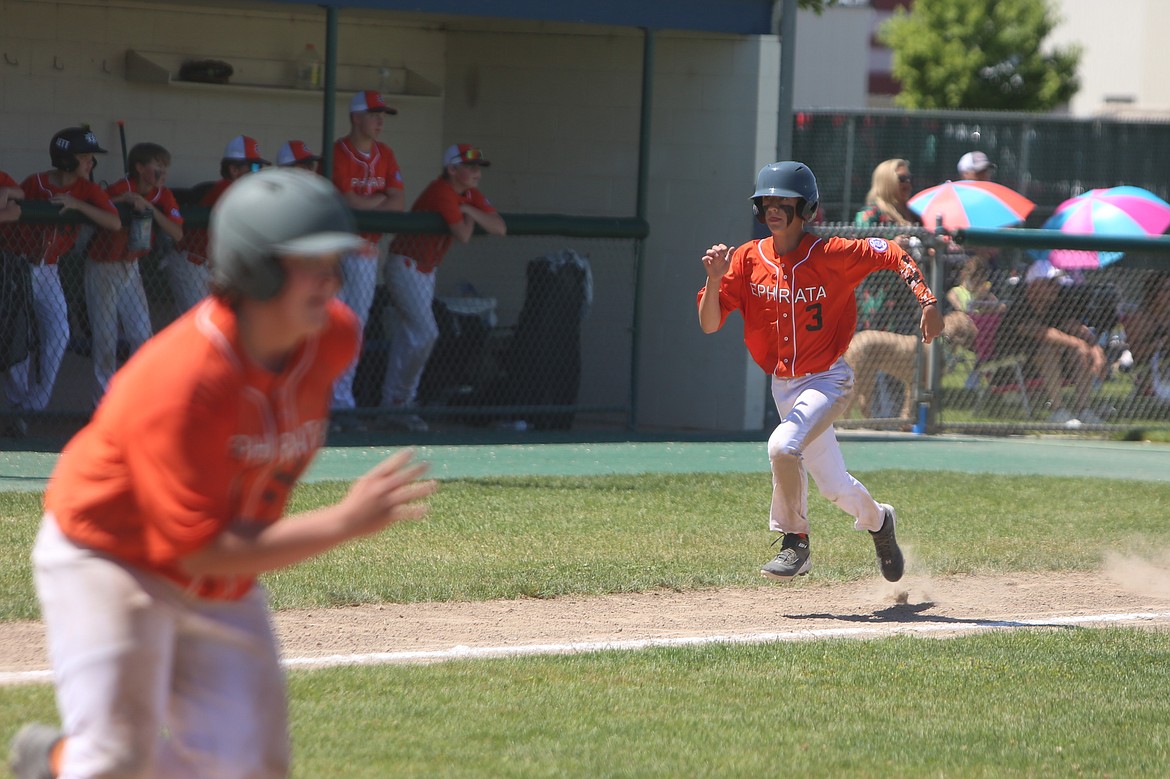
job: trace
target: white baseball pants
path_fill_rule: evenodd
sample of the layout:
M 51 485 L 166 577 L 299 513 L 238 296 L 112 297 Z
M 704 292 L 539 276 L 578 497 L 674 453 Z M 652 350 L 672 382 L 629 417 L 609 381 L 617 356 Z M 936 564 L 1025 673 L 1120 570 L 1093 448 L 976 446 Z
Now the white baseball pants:
M 772 377 L 772 393 L 781 421 L 769 438 L 768 451 L 773 477 L 773 493 L 770 511 L 770 530 L 783 533 L 809 533 L 807 474 L 812 476 L 821 494 L 855 519 L 854 527 L 859 530 L 879 531 L 884 520 L 883 511 L 863 485 L 848 473 L 832 423 L 846 408 L 853 386 L 853 371 L 842 357 L 825 372 L 792 379 Z
M 3 390 L 10 405 L 15 409 L 37 411 L 43 410 L 48 406 L 54 386 L 70 337 L 68 310 L 56 263 L 31 266 L 32 304 L 39 335 L 39 344 L 36 350 L 25 360 L 10 367 L 3 378 Z
M 386 263 L 385 278 L 390 307 L 395 313 L 394 326 L 390 336 L 390 344 L 382 395 L 382 406 L 395 406 L 412 403 L 416 397 L 422 375 L 439 335 L 432 306 L 435 293 L 437 269 L 429 273 L 420 273 L 414 260 L 400 255 L 391 255 Z
M 353 254 L 343 257 L 341 264 L 343 279 L 337 298 L 351 309 L 359 320 L 361 331 L 364 332 L 373 302 L 378 272 L 378 264 L 376 259 L 367 254 Z M 356 404 L 353 392 L 353 386 L 358 362 L 362 356 L 359 351 L 350 365 L 335 381 L 333 388 L 332 409 L 354 409 Z
M 91 353 L 96 384 L 94 406 L 105 394 L 111 378 L 117 369 L 117 346 L 120 327 L 133 353 L 152 335 L 150 313 L 140 274 L 138 260 L 127 262 L 86 262 L 84 283 L 89 322 L 92 336 Z
M 33 550 L 34 578 L 46 628 L 59 712 L 66 738 L 61 779 L 116 775 L 123 779 L 206 779 L 277 779 L 289 775 L 289 754 L 286 691 L 264 590 L 258 586 L 240 601 L 210 601 L 193 597 L 166 580 L 76 545 L 63 535 L 51 514 L 45 516 Z
M 186 252 L 176 250 L 168 253 L 159 264 L 165 271 L 175 304 L 176 316 L 180 316 L 209 294 L 210 282 L 210 269 L 205 265 L 197 264 L 190 261 Z

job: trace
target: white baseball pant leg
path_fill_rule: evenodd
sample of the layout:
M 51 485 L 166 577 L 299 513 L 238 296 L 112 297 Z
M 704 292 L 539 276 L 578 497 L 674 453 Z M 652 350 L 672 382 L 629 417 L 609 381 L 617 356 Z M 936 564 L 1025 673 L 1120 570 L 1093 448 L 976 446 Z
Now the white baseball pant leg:
M 57 264 L 32 265 L 31 272 L 32 301 L 39 334 L 39 343 L 36 351 L 25 360 L 11 367 L 4 383 L 5 394 L 16 409 L 36 411 L 44 410 L 48 405 L 70 336 L 67 305 L 60 282 Z M 33 360 L 37 361 L 37 370 L 33 370 Z
M 437 269 L 429 273 L 421 273 L 413 259 L 400 255 L 391 255 L 386 263 L 385 278 L 389 301 L 396 314 L 396 327 L 390 337 L 390 345 L 381 403 L 385 406 L 408 404 L 415 401 L 421 378 L 439 334 L 432 306 L 435 292 Z
M 240 601 L 205 601 L 189 595 L 170 582 L 74 544 L 61 533 L 52 515 L 46 515 L 33 551 L 34 577 L 45 623 L 59 709 L 66 738 L 61 779 L 97 777 L 192 779 L 279 779 L 288 775 L 290 759 L 285 686 L 263 588 L 257 587 Z
M 782 421 L 769 437 L 768 451 L 773 477 L 773 490 L 769 526 L 772 531 L 784 533 L 809 533 L 807 476 L 811 474 L 823 496 L 855 518 L 855 529 L 879 530 L 884 519 L 881 508 L 861 483 L 848 473 L 832 424 L 847 406 L 853 387 L 853 371 L 843 359 L 838 359 L 828 371 L 794 379 L 772 378 L 772 395 Z
M 343 279 L 337 298 L 351 309 L 357 317 L 363 333 L 368 320 L 377 282 L 377 260 L 369 255 L 359 253 L 344 256 L 341 263 Z M 353 392 L 353 386 L 358 362 L 362 356 L 359 352 L 350 365 L 336 380 L 333 387 L 332 408 L 337 409 L 354 409 L 356 404 Z
M 137 350 L 151 335 L 150 314 L 137 260 L 127 262 L 86 262 L 84 284 L 92 339 L 91 352 L 96 385 L 94 403 L 99 402 L 107 390 L 111 378 L 117 369 L 117 346 L 120 325 L 132 352 Z
M 210 293 L 210 271 L 207 266 L 190 262 L 187 252 L 175 250 L 167 254 L 159 265 L 164 268 L 175 306 L 176 317 L 181 315 L 193 307 Z

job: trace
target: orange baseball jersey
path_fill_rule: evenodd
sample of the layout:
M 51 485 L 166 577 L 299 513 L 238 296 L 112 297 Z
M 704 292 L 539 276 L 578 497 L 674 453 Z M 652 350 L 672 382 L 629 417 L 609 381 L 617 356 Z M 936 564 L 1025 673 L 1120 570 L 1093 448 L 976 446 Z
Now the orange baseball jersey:
M 460 208 L 461 204 L 467 204 L 489 213 L 495 213 L 495 209 L 478 189 L 473 188 L 458 194 L 447 179 L 440 177 L 430 183 L 413 204 L 410 212 L 438 212 L 447 225 L 457 224 L 463 220 L 463 214 Z M 407 256 L 415 261 L 420 272 L 429 273 L 439 265 L 453 242 L 453 234 L 421 234 L 397 235 L 391 244 L 391 253 Z
M 213 297 L 203 301 L 147 342 L 115 376 L 93 419 L 64 448 L 46 491 L 45 509 L 53 513 L 64 534 L 78 544 L 164 576 L 207 599 L 241 598 L 253 584 L 253 577 L 186 577 L 176 563 L 183 556 L 199 549 L 236 520 L 270 525 L 281 517 L 292 488 L 325 439 L 333 381 L 356 356 L 360 335 L 356 318 L 345 304 L 332 300 L 326 329 L 300 346 L 279 375 L 264 370 L 247 358 L 240 344 L 235 314 L 227 304 Z
M 149 253 L 146 249 L 128 253 L 126 247 L 130 236 L 126 227 L 117 232 L 100 231 L 95 237 L 90 249 L 90 259 L 101 262 L 126 261 L 139 259 Z M 167 187 L 154 187 L 144 198 L 156 206 L 171 221 L 180 225 L 184 222 L 177 203 L 172 192 Z M 109 186 L 106 191 L 111 200 L 133 190 L 133 183 L 126 177 Z
M 194 264 L 203 265 L 207 263 L 208 257 L 208 233 L 206 228 L 196 228 L 185 231 L 178 248 L 187 252 L 187 259 Z M 221 178 L 204 194 L 197 204 L 202 207 L 211 208 L 233 182 L 233 179 Z
M 826 371 L 847 350 L 857 325 L 856 287 L 872 272 L 885 269 L 899 273 L 923 307 L 937 302 L 913 260 L 899 247 L 881 238 L 860 239 L 823 238 L 805 234 L 795 250 L 777 258 L 770 237 L 741 245 L 734 252 L 728 272 L 721 279 L 719 290 L 721 326 L 732 311 L 739 310 L 744 318 L 744 339 L 751 356 L 764 371 L 786 379 Z
M 16 250 L 16 246 L 11 246 L 8 237 L 8 230 L 7 226 L 0 225 L 0 250 L 5 250 L 7 249 Z M 3 171 L 0 171 L 0 189 L 9 188 L 19 188 L 18 183 L 9 175 Z
M 16 247 L 34 264 L 56 264 L 59 258 L 72 248 L 76 240 L 79 224 L 28 224 L 20 223 L 17 227 Z M 97 184 L 83 178 L 79 179 L 67 188 L 60 188 L 52 183 L 46 171 L 28 176 L 21 184 L 26 200 L 46 201 L 57 195 L 68 194 L 82 201 L 117 215 L 117 210 L 104 190 Z
M 355 148 L 346 136 L 334 142 L 332 175 L 334 184 L 342 193 L 351 192 L 366 196 L 404 189 L 404 182 L 395 156 L 390 147 L 375 141 L 369 153 L 364 153 Z M 378 233 L 362 233 L 362 237 L 375 244 L 382 236 Z

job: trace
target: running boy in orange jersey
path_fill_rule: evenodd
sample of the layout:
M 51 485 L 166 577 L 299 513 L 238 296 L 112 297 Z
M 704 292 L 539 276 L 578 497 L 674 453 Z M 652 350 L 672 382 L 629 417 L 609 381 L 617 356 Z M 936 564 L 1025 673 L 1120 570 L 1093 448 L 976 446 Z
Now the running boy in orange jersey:
M 91 350 L 95 382 L 95 405 L 105 393 L 117 365 L 117 348 L 119 329 L 123 333 L 132 352 L 141 346 L 152 334 L 150 313 L 138 263 L 150 250 L 154 227 L 175 242 L 181 240 L 183 220 L 174 196 L 164 184 L 172 156 L 164 147 L 153 143 L 140 143 L 131 148 L 128 155 L 128 175 L 109 186 L 106 191 L 114 203 L 127 203 L 133 212 L 131 227 L 135 232 L 134 236 L 125 228 L 116 233 L 103 232 L 97 235 L 90 247 L 84 282 L 91 335 Z
M 353 96 L 350 105 L 350 134 L 335 141 L 333 148 L 332 171 L 333 181 L 350 207 L 357 210 L 402 212 L 405 205 L 404 183 L 394 152 L 378 139 L 382 134 L 385 116 L 397 114 L 397 110 L 387 105 L 377 91 L 362 91 Z M 364 330 L 372 306 L 381 250 L 350 255 L 343 259 L 343 282 L 338 298 L 352 309 Z M 355 409 L 353 385 L 357 365 L 356 357 L 354 363 L 340 377 L 334 390 L 333 407 L 338 410 Z M 385 237 L 378 233 L 366 233 L 362 236 L 376 247 Z M 357 428 L 355 421 L 342 418 L 337 421 Z
M 421 516 L 435 483 L 419 480 L 427 466 L 413 463 L 409 450 L 395 454 L 357 480 L 339 503 L 282 519 L 288 496 L 325 438 L 332 382 L 356 352 L 360 336 L 352 313 L 336 300 L 341 256 L 362 246 L 347 208 L 328 180 L 302 170 L 273 169 L 248 176 L 230 189 L 211 213 L 212 295 L 145 344 L 117 374 L 91 422 L 65 447 L 46 492 L 44 518 L 33 552 L 34 574 L 48 638 L 63 729 L 28 724 L 15 736 L 9 761 L 16 777 L 131 777 L 277 779 L 289 774 L 289 739 L 285 688 L 264 588 L 255 582 L 257 575 L 290 566 L 347 542 Z
M 78 233 L 77 224 L 20 224 L 16 229 L 17 250 L 31 265 L 32 299 L 39 339 L 37 351 L 26 360 L 12 366 L 2 380 L 4 392 L 11 406 L 17 410 L 42 411 L 48 406 L 70 336 L 69 312 L 58 271 L 58 259 L 73 249 Z M 53 136 L 49 149 L 53 169 L 29 176 L 21 185 L 26 200 L 49 201 L 60 206 L 62 213 L 78 212 L 105 231 L 119 231 L 122 227 L 120 215 L 101 186 L 90 181 L 96 163 L 95 154 L 106 153 L 88 126 L 64 128 Z
M 432 306 L 435 292 L 436 271 L 455 239 L 467 244 L 478 224 L 488 235 L 506 235 L 505 221 L 478 188 L 483 168 L 491 166 L 479 148 L 466 144 L 455 144 L 445 151 L 442 172 L 419 196 L 412 207 L 411 212 L 438 212 L 450 231 L 440 234 L 397 235 L 392 243 L 385 273 L 390 302 L 397 314 L 399 326 L 392 336 L 381 404 L 388 408 L 410 409 L 414 404 L 422 375 L 439 333 Z M 429 426 L 416 413 L 392 416 L 388 421 L 414 432 L 425 432 Z
M 769 529 L 783 534 L 780 552 L 760 570 L 765 577 L 785 580 L 809 573 L 810 564 L 807 475 L 811 474 L 823 495 L 855 519 L 855 529 L 870 531 L 883 577 L 896 582 L 903 576 L 904 560 L 896 541 L 894 507 L 877 503 L 863 485 L 847 472 L 832 424 L 847 406 L 853 383 L 853 371 L 842 358 L 856 329 L 857 311 L 855 289 L 869 273 L 887 268 L 898 273 L 922 305 L 920 329 L 924 344 L 943 333 L 943 321 L 935 298 L 912 259 L 897 246 L 881 238 L 858 240 L 817 237 L 804 232 L 804 224 L 815 216 L 820 198 L 814 174 L 803 163 L 788 161 L 769 164 L 759 172 L 752 200 L 756 219 L 766 225 L 772 237 L 745 243 L 736 250 L 720 243 L 709 248 L 701 259 L 708 278 L 697 298 L 700 327 L 709 334 L 721 329 L 729 313 L 739 310 L 744 319 L 744 342 L 756 363 L 772 376 L 772 393 L 781 421 L 767 443 L 773 478 Z

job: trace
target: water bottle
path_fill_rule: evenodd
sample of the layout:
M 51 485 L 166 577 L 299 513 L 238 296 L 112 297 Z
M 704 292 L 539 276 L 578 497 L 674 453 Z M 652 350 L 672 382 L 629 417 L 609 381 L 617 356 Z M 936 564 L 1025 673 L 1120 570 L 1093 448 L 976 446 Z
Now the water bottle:
M 322 88 L 322 74 L 323 66 L 322 61 L 314 45 L 309 43 L 296 61 L 296 77 L 295 84 L 298 89 L 312 90 Z
M 128 230 L 129 235 L 127 243 L 127 250 L 131 252 L 146 252 L 150 250 L 152 238 L 153 216 L 150 210 L 132 212 Z

